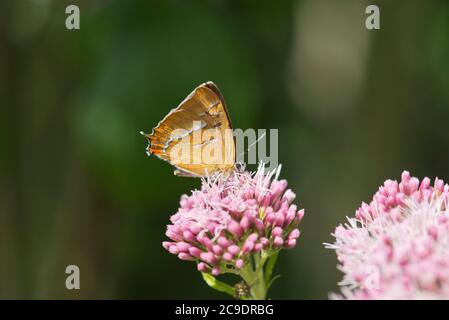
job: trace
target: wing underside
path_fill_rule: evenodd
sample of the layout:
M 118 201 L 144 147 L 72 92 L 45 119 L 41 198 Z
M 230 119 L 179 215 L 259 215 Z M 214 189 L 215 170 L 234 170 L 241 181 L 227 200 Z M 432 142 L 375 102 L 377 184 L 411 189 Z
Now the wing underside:
M 222 171 L 229 171 L 234 168 L 235 160 L 235 147 L 231 124 L 224 100 L 218 88 L 210 81 L 196 88 L 178 107 L 174 109 L 155 127 L 150 135 L 145 135 L 149 141 L 147 152 L 169 162 L 177 168 L 175 174 L 186 176 L 193 176 L 200 177 L 213 174 Z

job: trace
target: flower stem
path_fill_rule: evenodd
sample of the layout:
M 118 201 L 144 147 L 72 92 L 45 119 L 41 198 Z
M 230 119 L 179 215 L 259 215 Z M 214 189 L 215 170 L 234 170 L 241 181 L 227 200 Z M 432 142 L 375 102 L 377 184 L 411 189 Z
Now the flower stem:
M 250 265 L 245 266 L 240 272 L 241 276 L 244 280 L 250 287 L 251 298 L 255 300 L 263 300 L 266 298 L 267 290 L 264 273 L 264 265 L 266 261 L 267 257 L 258 255 L 256 255 L 254 261 L 254 268 Z
M 255 283 L 251 286 L 251 293 L 252 297 L 256 300 L 264 300 L 266 297 L 267 292 L 264 277 L 264 273 L 262 268 L 261 271 L 260 271 L 254 275 L 256 275 L 256 279 Z

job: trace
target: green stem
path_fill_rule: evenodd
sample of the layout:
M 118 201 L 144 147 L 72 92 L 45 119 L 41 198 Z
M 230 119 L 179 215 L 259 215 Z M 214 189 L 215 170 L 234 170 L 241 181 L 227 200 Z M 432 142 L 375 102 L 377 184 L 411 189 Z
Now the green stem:
M 232 273 L 240 276 L 249 288 L 249 297 L 247 291 L 242 295 L 236 295 L 237 290 L 236 286 L 232 286 L 216 279 L 215 277 L 208 273 L 202 273 L 204 281 L 211 287 L 221 292 L 224 292 L 238 298 L 245 299 L 262 300 L 266 299 L 268 289 L 273 281 L 271 277 L 274 266 L 276 262 L 277 252 L 271 252 L 261 251 L 263 252 L 253 255 L 254 263 L 248 263 L 240 270 L 224 267 L 223 268 L 224 273 Z
M 251 286 L 251 293 L 252 297 L 256 300 L 264 300 L 266 297 L 267 292 L 266 287 L 263 269 L 257 273 L 255 273 L 256 278 L 256 282 Z
M 250 287 L 251 298 L 255 300 L 265 300 L 267 292 L 267 287 L 265 282 L 264 269 L 264 265 L 266 261 L 267 257 L 264 256 L 260 257 L 260 255 L 255 255 L 255 263 L 254 268 L 250 265 L 245 266 L 241 271 L 240 269 L 240 274 L 243 279 Z

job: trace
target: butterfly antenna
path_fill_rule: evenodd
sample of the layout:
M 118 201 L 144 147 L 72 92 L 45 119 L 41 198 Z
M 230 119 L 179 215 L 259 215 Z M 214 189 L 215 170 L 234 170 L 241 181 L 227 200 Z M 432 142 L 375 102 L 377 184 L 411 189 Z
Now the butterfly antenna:
M 264 138 L 266 134 L 266 132 L 264 132 L 258 139 L 249 145 L 247 149 L 239 154 L 237 158 L 237 162 L 240 162 L 239 158 L 240 159 L 242 155 L 247 154 L 252 147 L 257 144 L 260 140 Z

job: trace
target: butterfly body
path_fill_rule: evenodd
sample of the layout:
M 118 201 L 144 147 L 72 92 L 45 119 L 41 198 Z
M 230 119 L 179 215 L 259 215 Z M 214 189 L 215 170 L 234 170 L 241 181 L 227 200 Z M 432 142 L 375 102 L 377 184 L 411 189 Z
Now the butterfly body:
M 154 155 L 170 163 L 176 168 L 174 175 L 196 177 L 203 177 L 220 173 L 231 173 L 235 167 L 235 144 L 232 132 L 232 126 L 224 99 L 218 87 L 212 82 L 206 82 L 194 89 L 179 105 L 165 116 L 153 130 L 151 134 L 142 134 L 147 138 L 149 143 L 146 150 L 148 155 Z

